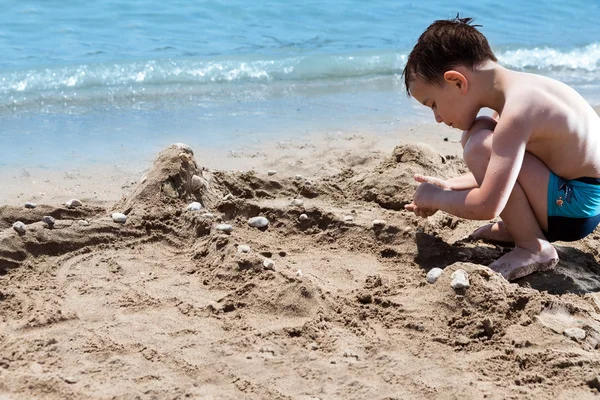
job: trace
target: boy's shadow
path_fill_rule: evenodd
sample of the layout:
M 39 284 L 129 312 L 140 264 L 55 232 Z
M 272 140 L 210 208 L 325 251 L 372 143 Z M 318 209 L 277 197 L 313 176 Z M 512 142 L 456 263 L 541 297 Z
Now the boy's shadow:
M 600 292 L 600 265 L 592 255 L 575 248 L 555 245 L 560 258 L 559 262 L 554 271 L 538 272 L 515 281 L 519 285 L 526 286 L 553 294 L 562 294 L 569 293 L 580 294 L 596 292 Z M 461 242 L 451 245 L 445 242 L 440 238 L 424 233 L 417 233 L 416 237 L 417 251 L 415 262 L 426 271 L 436 267 L 441 269 L 456 262 L 470 262 L 487 266 L 513 247 L 503 248 L 499 246 L 477 245 L 477 242 L 470 242 L 473 246 L 466 246 Z

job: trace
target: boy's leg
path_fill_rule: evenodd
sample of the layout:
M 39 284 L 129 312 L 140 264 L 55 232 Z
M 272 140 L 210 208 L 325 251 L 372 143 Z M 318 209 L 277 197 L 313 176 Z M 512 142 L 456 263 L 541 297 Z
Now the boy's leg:
M 482 226 L 474 231 L 470 236 L 471 238 L 500 243 L 514 244 L 514 240 L 503 221 L 499 221 Z
M 523 164 L 517 181 L 505 208 L 500 215 L 506 228 L 514 240 L 515 244 L 514 250 L 508 253 L 489 266 L 499 272 L 508 280 L 513 280 L 537 271 L 550 269 L 554 267 L 558 261 L 558 256 L 555 249 L 545 238 L 542 229 L 547 230 L 547 191 L 550 172 L 546 166 L 536 157 L 529 153 L 525 153 Z M 493 126 L 485 122 L 480 124 L 476 124 L 471 128 L 464 146 L 464 160 L 480 185 L 485 174 L 491 153 L 491 148 L 493 133 Z

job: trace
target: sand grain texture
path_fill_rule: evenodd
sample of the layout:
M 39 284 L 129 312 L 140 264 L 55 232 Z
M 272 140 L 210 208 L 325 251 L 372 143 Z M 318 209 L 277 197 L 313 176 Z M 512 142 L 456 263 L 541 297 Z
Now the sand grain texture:
M 596 293 L 600 287 L 597 234 L 570 246 L 557 245 L 561 260 L 555 271 L 536 274 L 511 285 L 485 266 L 509 249 L 464 240 L 479 224 L 439 213 L 425 221 L 403 210 L 415 190 L 414 172 L 450 177 L 465 171 L 460 158 L 441 155 L 424 145 L 402 145 L 388 155 L 374 155 L 361 160 L 361 149 L 345 154 L 331 170 L 325 169 L 308 183 L 281 167 L 276 174 L 208 170 L 191 154 L 173 146 L 162 151 L 142 182 L 115 204 L 86 205 L 74 210 L 41 204 L 33 210 L 12 206 L 0 207 L 0 337 L 0 396 L 17 399 L 206 398 L 233 399 L 348 399 L 561 398 L 597 398 L 598 390 L 585 383 L 600 369 L 600 298 Z M 469 272 L 471 287 L 459 293 L 450 288 L 450 274 L 459 267 Z M 262 230 L 247 226 L 248 217 L 266 216 L 271 224 Z M 586 338 L 576 342 L 561 333 L 569 327 L 586 330 Z M 436 284 L 426 284 L 425 274 L 434 266 L 445 269 Z M 16 219 L 27 223 L 27 232 L 20 236 L 10 227 Z M 129 215 L 126 224 L 115 224 L 109 216 L 114 211 Z M 213 228 L 222 221 L 235 227 L 230 235 Z M 205 211 L 184 211 L 191 201 L 201 201 Z M 54 230 L 39 222 L 45 214 L 56 218 Z M 264 257 L 274 260 L 274 271 L 263 267 Z M 250 253 L 238 253 L 237 245 L 249 245 Z M 305 200 L 301 207 L 290 205 L 293 198 Z M 206 210 L 216 215 L 214 220 L 201 216 Z M 374 219 L 385 219 L 386 225 L 372 225 Z

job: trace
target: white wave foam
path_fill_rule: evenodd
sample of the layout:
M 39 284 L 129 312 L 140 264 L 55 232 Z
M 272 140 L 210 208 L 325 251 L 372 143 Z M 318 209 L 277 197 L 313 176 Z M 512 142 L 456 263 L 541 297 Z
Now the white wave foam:
M 584 47 L 575 49 L 568 51 L 563 51 L 548 47 L 540 48 L 509 50 L 499 54 L 497 59 L 505 66 L 521 69 L 554 70 L 583 70 L 589 72 L 597 72 L 600 68 L 600 43 L 593 43 Z

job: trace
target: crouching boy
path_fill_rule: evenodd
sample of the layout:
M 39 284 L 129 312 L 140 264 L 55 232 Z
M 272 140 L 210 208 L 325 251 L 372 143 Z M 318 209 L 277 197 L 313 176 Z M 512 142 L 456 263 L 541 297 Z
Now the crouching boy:
M 489 266 L 510 281 L 538 271 L 553 269 L 558 261 L 557 251 L 549 242 L 579 240 L 592 232 L 600 221 L 600 119 L 594 110 L 575 90 L 564 84 L 546 77 L 510 70 L 499 65 L 486 39 L 471 23 L 471 18 L 457 18 L 450 20 L 434 21 L 421 36 L 408 58 L 403 74 L 408 94 L 432 110 L 436 121 L 464 131 L 462 136 L 463 158 L 471 173 L 448 180 L 424 176 L 414 176 L 419 183 L 412 203 L 404 207 L 419 216 L 426 217 L 440 210 L 465 219 L 488 220 L 500 216 L 501 221 L 484 226 L 474 233 L 474 237 L 514 243 L 515 248 Z M 476 117 L 484 106 L 496 111 L 495 117 Z

